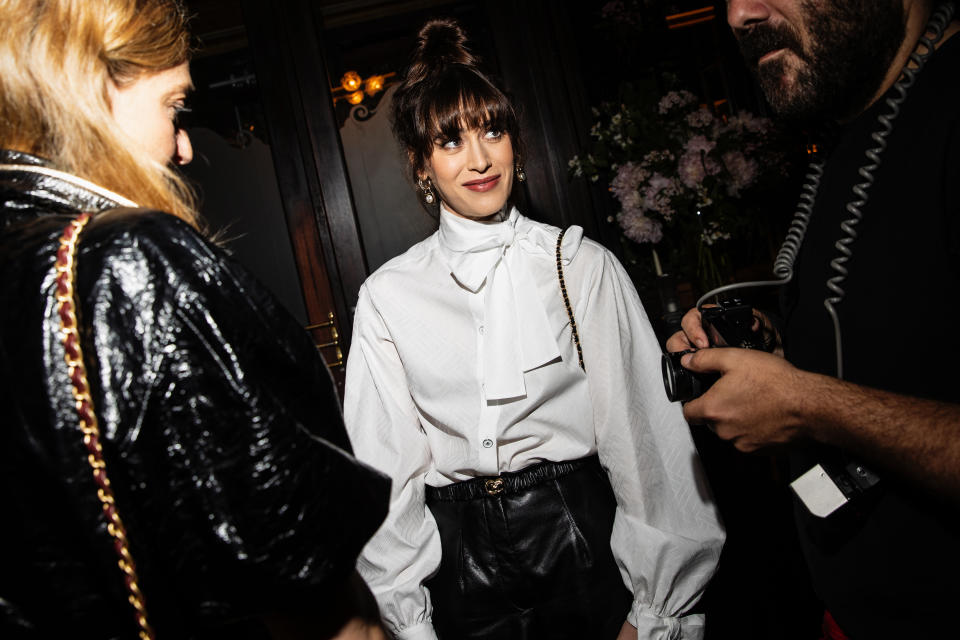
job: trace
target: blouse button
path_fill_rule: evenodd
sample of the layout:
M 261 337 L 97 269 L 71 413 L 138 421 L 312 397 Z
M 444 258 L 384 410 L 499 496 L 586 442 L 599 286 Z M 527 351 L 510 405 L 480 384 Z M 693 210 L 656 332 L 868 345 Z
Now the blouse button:
M 486 448 L 491 448 L 494 444 L 492 440 L 490 439 L 484 439 L 482 442 L 483 447 Z
M 484 326 L 482 325 L 480 325 L 478 329 L 479 334 L 482 335 L 484 334 Z

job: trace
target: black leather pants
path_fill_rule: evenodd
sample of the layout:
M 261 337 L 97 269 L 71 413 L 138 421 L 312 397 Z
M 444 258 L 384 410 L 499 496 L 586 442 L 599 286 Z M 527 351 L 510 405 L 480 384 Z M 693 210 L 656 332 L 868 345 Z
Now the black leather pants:
M 607 477 L 596 457 L 576 461 L 539 464 L 514 474 L 504 474 L 497 478 L 480 478 L 437 489 L 428 487 L 427 502 L 439 526 L 443 558 L 438 572 L 428 583 L 434 607 L 433 623 L 441 640 L 486 639 L 614 639 L 625 620 L 633 599 L 623 582 L 609 546 L 616 502 Z

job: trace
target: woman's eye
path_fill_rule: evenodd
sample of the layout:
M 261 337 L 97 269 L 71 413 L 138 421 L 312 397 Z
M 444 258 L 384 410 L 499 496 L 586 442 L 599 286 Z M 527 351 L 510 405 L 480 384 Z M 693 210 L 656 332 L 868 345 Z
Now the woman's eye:
M 490 139 L 498 139 L 503 136 L 503 132 L 497 129 L 489 129 L 485 134 L 485 138 Z
M 445 149 L 456 149 L 461 145 L 461 141 L 458 139 L 450 139 L 439 142 L 440 146 Z
M 186 115 L 192 112 L 192 109 L 182 104 L 173 105 L 172 121 L 175 127 L 179 128 L 183 126 L 183 121 Z

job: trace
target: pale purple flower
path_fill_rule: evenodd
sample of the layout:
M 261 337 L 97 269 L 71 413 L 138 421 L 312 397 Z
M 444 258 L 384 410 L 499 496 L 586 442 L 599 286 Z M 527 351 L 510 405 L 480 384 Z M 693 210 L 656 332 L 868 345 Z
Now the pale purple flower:
M 756 160 L 747 157 L 739 151 L 730 151 L 722 155 L 722 160 L 730 176 L 730 180 L 726 186 L 727 193 L 734 197 L 739 196 L 741 190 L 748 187 L 753 184 L 759 173 L 759 166 Z
M 628 210 L 635 210 L 639 211 L 643 209 L 643 203 L 639 190 L 635 189 L 630 191 L 626 191 L 617 196 L 623 209 Z
M 742 112 L 728 118 L 727 124 L 727 128 L 739 132 L 746 131 L 761 135 L 765 134 L 770 130 L 772 123 L 769 118 L 755 116 L 751 113 L 747 112 Z
M 627 238 L 638 243 L 658 243 L 666 233 L 678 233 L 677 222 L 712 203 L 712 197 L 723 203 L 729 198 L 738 199 L 744 190 L 755 184 L 773 162 L 767 159 L 771 120 L 745 112 L 721 118 L 702 105 L 695 95 L 687 91 L 670 91 L 658 101 L 657 116 L 650 112 L 645 118 L 621 104 L 618 112 L 612 112 L 613 105 L 605 105 L 605 118 L 594 125 L 589 132 L 606 154 L 601 171 L 592 157 L 576 157 L 569 162 L 573 175 L 588 175 L 591 180 L 609 176 L 609 190 L 618 202 L 620 210 L 614 218 Z M 664 146 L 652 149 L 645 140 L 632 141 L 626 131 L 636 124 L 645 125 L 638 128 L 647 132 L 647 124 L 660 129 L 650 138 L 659 140 Z M 700 241 L 710 245 L 730 238 L 730 233 L 714 222 L 705 222 Z M 608 15 L 633 5 L 622 0 L 605 5 Z M 593 113 L 600 120 L 599 111 Z M 718 192 L 721 183 L 725 189 Z
M 683 90 L 679 91 L 671 91 L 664 95 L 658 103 L 658 111 L 661 115 L 665 114 L 672 109 L 676 107 L 683 107 L 694 102 L 696 98 L 693 94 L 688 91 Z
M 716 147 L 716 141 L 707 140 L 705 136 L 699 135 L 691 138 L 685 146 L 685 151 L 678 163 L 678 173 L 681 182 L 689 188 L 696 188 L 701 185 L 707 175 L 715 175 L 721 171 L 721 166 L 709 153 Z
M 690 138 L 684 146 L 685 152 L 700 152 L 709 153 L 716 147 L 716 141 L 707 139 L 704 135 L 700 134 Z
M 672 198 L 680 193 L 680 187 L 676 180 L 655 172 L 650 178 L 642 194 L 642 209 L 659 213 L 666 221 L 670 221 L 675 212 L 671 202 Z
M 715 119 L 712 113 L 706 108 L 706 107 L 702 107 L 688 114 L 685 119 L 687 124 L 694 129 L 703 129 L 713 124 Z
M 622 207 L 627 210 L 640 210 L 642 206 L 639 192 L 640 186 L 648 177 L 649 172 L 641 166 L 629 161 L 618 168 L 615 176 L 610 185 L 610 190 L 620 202 Z
M 624 232 L 624 235 L 631 240 L 638 243 L 658 243 L 663 236 L 661 224 L 637 211 L 631 210 L 630 211 L 624 210 L 617 216 L 617 220 Z
M 610 184 L 610 189 L 619 200 L 623 201 L 628 194 L 637 191 L 641 183 L 647 179 L 649 172 L 643 167 L 632 162 L 628 162 L 618 168 L 616 174 Z
M 690 188 L 694 188 L 702 182 L 706 176 L 703 162 L 699 153 L 688 152 L 683 155 L 680 160 L 678 166 L 678 171 L 681 182 Z

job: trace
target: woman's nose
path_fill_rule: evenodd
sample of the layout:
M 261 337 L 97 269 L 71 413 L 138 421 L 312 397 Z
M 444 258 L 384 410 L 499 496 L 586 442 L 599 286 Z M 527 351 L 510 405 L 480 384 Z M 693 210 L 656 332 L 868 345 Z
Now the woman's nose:
M 482 141 L 475 141 L 470 144 L 469 153 L 468 168 L 481 173 L 491 166 L 489 155 Z

